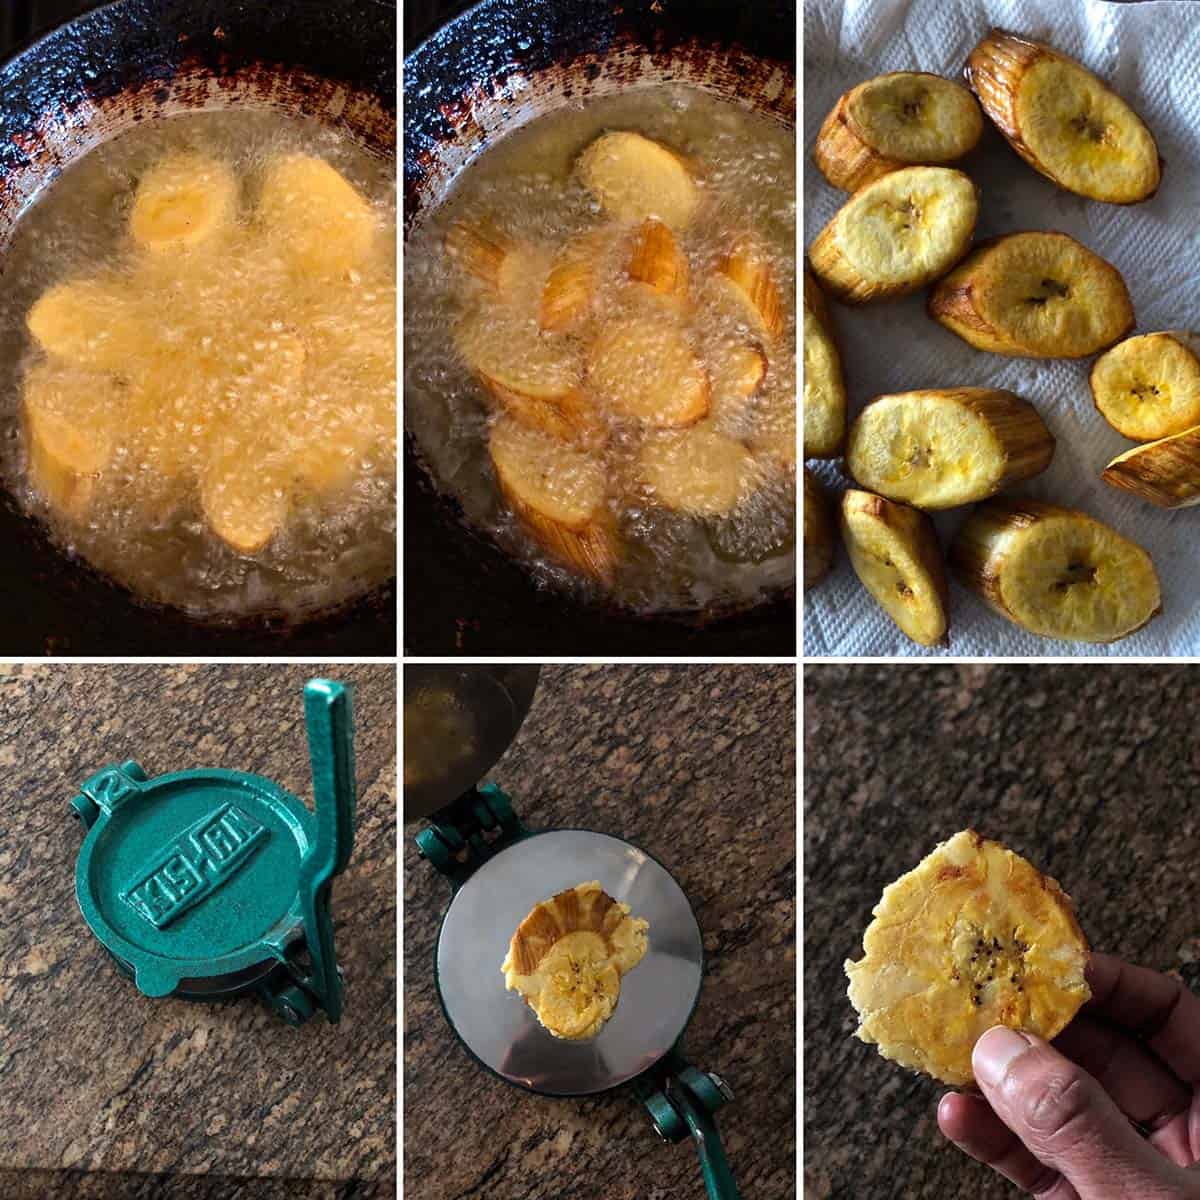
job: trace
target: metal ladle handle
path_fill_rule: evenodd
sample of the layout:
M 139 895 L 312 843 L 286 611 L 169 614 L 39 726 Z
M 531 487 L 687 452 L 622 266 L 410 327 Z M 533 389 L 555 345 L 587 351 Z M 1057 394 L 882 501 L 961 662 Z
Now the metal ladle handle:
M 330 903 L 331 879 L 346 868 L 353 849 L 356 793 L 353 742 L 353 721 L 350 695 L 342 684 L 318 679 L 307 682 L 304 695 L 317 828 L 316 840 L 300 863 L 300 893 L 307 943 L 313 966 L 313 986 L 331 1022 L 338 1022 L 343 1008 L 342 981 L 336 963 Z

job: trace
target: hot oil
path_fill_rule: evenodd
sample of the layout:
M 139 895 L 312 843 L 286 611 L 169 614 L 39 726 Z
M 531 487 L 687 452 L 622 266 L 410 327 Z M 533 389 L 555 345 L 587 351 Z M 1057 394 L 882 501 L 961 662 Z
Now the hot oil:
M 542 116 L 495 145 L 461 173 L 450 196 L 411 233 L 405 256 L 405 423 L 439 486 L 459 501 L 468 520 L 485 529 L 547 582 L 589 593 L 603 590 L 624 605 L 648 612 L 751 602 L 772 588 L 794 581 L 795 179 L 793 133 L 773 122 L 693 89 L 652 86 Z M 628 372 L 647 376 L 671 357 L 668 331 L 681 313 L 688 340 L 705 365 L 712 393 L 707 421 L 716 430 L 749 446 L 753 454 L 741 500 L 731 513 L 688 514 L 657 503 L 635 467 L 645 429 L 607 414 L 608 442 L 587 452 L 600 461 L 621 546 L 615 578 L 599 583 L 544 552 L 499 494 L 488 448 L 489 427 L 497 410 L 456 345 L 466 327 L 475 364 L 493 354 L 544 380 L 587 363 L 587 344 L 615 322 L 638 316 L 652 330 L 668 301 L 627 280 L 628 234 L 615 233 L 573 168 L 581 151 L 601 133 L 629 129 L 661 142 L 692 164 L 704 196 L 696 216 L 677 236 L 689 263 L 688 303 L 661 322 L 662 338 L 639 342 Z M 553 256 L 573 238 L 597 228 L 610 230 L 592 245 L 598 288 L 586 330 L 538 333 L 538 300 Z M 442 242 L 455 221 L 490 227 L 529 248 L 527 276 L 498 304 L 494 290 L 448 260 Z M 736 239 L 749 233 L 765 258 L 783 301 L 783 329 L 767 338 L 716 279 L 718 266 Z M 748 401 L 721 383 L 720 365 L 729 349 L 750 343 L 762 347 L 769 364 L 762 385 Z
M 55 180 L 22 219 L 0 262 L 0 416 L 4 431 L 0 478 L 29 511 L 45 521 L 60 545 L 145 598 L 221 619 L 268 611 L 294 618 L 344 602 L 385 582 L 395 573 L 394 331 L 395 327 L 395 187 L 393 166 L 320 123 L 263 110 L 209 111 L 148 122 L 95 149 Z M 74 514 L 48 500 L 30 472 L 28 435 L 23 431 L 22 391 L 47 356 L 26 330 L 27 313 L 49 287 L 83 277 L 101 278 L 132 321 L 121 364 L 104 375 L 103 387 L 124 415 L 108 464 L 87 482 L 91 502 Z M 368 201 L 378 221 L 367 256 L 334 286 L 319 285 L 282 268 L 255 228 L 253 211 L 264 170 L 281 155 L 295 153 L 324 158 Z M 162 251 L 151 263 L 130 247 L 129 214 L 140 178 L 170 155 L 195 152 L 226 163 L 237 177 L 240 208 L 236 222 L 216 249 Z M 213 531 L 201 505 L 201 482 L 220 455 L 252 491 L 289 496 L 282 522 L 264 546 L 238 549 Z M 296 455 L 303 446 L 336 447 L 309 467 L 314 483 L 294 484 Z M 101 406 L 92 419 L 107 422 L 113 414 Z

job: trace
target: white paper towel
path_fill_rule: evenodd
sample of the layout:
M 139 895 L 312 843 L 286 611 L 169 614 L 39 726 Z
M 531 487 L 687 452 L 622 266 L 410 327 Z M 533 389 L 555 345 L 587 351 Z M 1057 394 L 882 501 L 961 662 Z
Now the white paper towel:
M 1132 4 L 1076 0 L 806 0 L 804 18 L 805 242 L 809 244 L 847 197 L 827 184 L 810 159 L 819 125 L 843 90 L 886 70 L 919 69 L 958 79 L 969 51 L 993 24 L 1050 44 L 1082 61 L 1131 104 L 1153 131 L 1165 164 L 1160 191 L 1148 202 L 1124 208 L 1090 201 L 1058 189 L 1018 158 L 989 123 L 978 149 L 960 165 L 982 188 L 978 238 L 1021 229 L 1061 229 L 1111 262 L 1123 273 L 1133 299 L 1139 332 L 1200 326 L 1200 4 L 1191 0 L 1153 0 Z M 830 302 L 845 365 L 851 417 L 875 394 L 913 389 L 967 385 L 1006 387 L 1032 402 L 1058 440 L 1052 468 L 1012 491 L 1085 510 L 1144 546 L 1154 559 L 1162 584 L 1164 612 L 1140 632 L 1109 647 L 1051 641 L 1026 634 L 952 581 L 949 649 L 928 651 L 905 638 L 859 584 L 842 549 L 834 572 L 805 596 L 804 649 L 806 655 L 1174 655 L 1200 654 L 1200 507 L 1168 512 L 1101 483 L 1099 473 L 1113 456 L 1133 446 L 1105 422 L 1094 407 L 1087 381 L 1092 359 L 1071 362 L 1010 359 L 975 350 L 925 316 L 923 293 L 899 301 L 853 309 Z M 944 545 L 969 510 L 959 509 L 935 517 Z M 838 462 L 810 464 L 825 484 L 847 486 Z

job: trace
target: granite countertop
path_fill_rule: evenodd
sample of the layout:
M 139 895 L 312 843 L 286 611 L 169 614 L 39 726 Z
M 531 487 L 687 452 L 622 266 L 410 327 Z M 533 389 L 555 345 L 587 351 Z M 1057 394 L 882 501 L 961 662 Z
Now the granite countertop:
M 159 1197 L 330 1200 L 395 1195 L 395 670 L 389 666 L 64 666 L 0 667 L 0 1091 L 6 1123 L 0 1155 L 0 1195 L 7 1200 Z M 74 866 L 82 835 L 68 805 L 83 779 L 105 764 L 135 757 L 152 775 L 199 766 L 233 767 L 264 775 L 312 803 L 301 693 L 305 679 L 322 674 L 355 685 L 358 822 L 353 860 L 333 888 L 338 955 L 347 981 L 346 1012 L 338 1027 L 317 1016 L 300 1029 L 289 1028 L 253 997 L 216 1005 L 143 998 L 117 971 L 81 919 L 74 896 Z
M 624 837 L 646 848 L 667 866 L 690 898 L 703 932 L 707 963 L 700 1003 L 684 1038 L 689 1060 L 726 1078 L 738 1097 L 716 1117 L 742 1195 L 782 1200 L 795 1193 L 795 848 L 794 669 L 787 667 L 547 666 L 520 737 L 488 776 L 512 796 L 522 818 L 532 827 L 581 826 Z M 405 1200 L 567 1200 L 682 1200 L 705 1193 L 692 1147 L 661 1143 L 629 1087 L 588 1099 L 558 1100 L 520 1092 L 479 1067 L 457 1042 L 441 1011 L 431 964 L 448 888 L 415 852 L 416 821 L 405 826 L 405 1157 Z
M 843 959 L 861 957 L 861 935 L 884 886 L 917 863 L 936 843 L 968 825 L 1009 845 L 1060 882 L 1072 897 L 1092 946 L 1200 984 L 1200 884 L 1196 866 L 1200 826 L 1200 750 L 1196 738 L 1194 666 L 998 666 L 924 667 L 818 665 L 805 668 L 805 1191 L 812 1200 L 872 1200 L 969 1196 L 982 1200 L 1014 1200 L 1016 1189 L 945 1142 L 936 1128 L 936 1104 L 945 1087 L 889 1063 L 852 1036 L 856 1023 L 846 993 Z

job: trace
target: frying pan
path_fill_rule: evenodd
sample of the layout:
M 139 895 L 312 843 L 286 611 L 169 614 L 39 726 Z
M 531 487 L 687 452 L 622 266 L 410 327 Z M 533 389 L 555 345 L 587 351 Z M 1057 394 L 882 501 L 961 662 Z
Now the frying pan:
M 115 0 L 60 27 L 0 65 L 0 287 L 4 286 L 3 247 L 24 207 L 65 168 L 100 142 L 140 122 L 181 111 L 251 104 L 316 118 L 345 132 L 378 154 L 395 153 L 395 5 L 384 0 L 280 0 L 248 4 L 238 0 Z M 0 490 L 0 553 L 4 555 L 6 584 L 0 597 L 0 654 L 211 655 L 293 654 L 298 655 L 394 654 L 396 637 L 394 585 L 303 625 L 268 617 L 228 624 L 205 623 L 173 610 L 150 606 L 52 544 L 41 525 L 24 514 L 13 497 Z
M 722 1078 L 689 1065 L 682 1055 L 681 1038 L 698 1002 L 704 964 L 702 933 L 685 893 L 664 865 L 638 846 L 602 832 L 579 829 L 530 830 L 520 821 L 509 798 L 492 783 L 478 783 L 515 737 L 532 701 L 538 668 L 524 667 L 405 667 L 405 820 L 428 816 L 431 823 L 415 837 L 421 856 L 449 881 L 453 893 L 439 932 L 435 957 L 437 987 L 445 1016 L 462 1045 L 480 1065 L 512 1085 L 545 1097 L 591 1096 L 630 1084 L 664 1141 L 692 1140 L 698 1151 L 705 1188 L 711 1200 L 737 1200 L 738 1194 L 712 1114 L 734 1097 Z M 514 929 L 538 901 L 590 878 L 649 923 L 649 945 L 644 959 L 623 979 L 618 1007 L 597 1036 L 586 1042 L 562 1041 L 546 1033 L 527 1006 L 506 992 L 498 963 Z M 442 698 L 437 710 L 455 717 L 419 728 L 409 717 L 434 696 Z M 455 734 L 465 735 L 468 754 L 457 753 Z M 409 784 L 410 766 L 422 782 Z
M 795 127 L 794 51 L 796 8 L 790 0 L 486 0 L 441 28 L 404 60 L 404 223 L 406 236 L 425 208 L 438 205 L 460 170 L 490 143 L 548 111 L 637 85 L 669 81 L 697 86 Z M 408 651 L 420 655 L 677 654 L 709 658 L 759 654 L 790 656 L 795 652 L 795 597 L 792 589 L 741 611 L 640 617 L 599 602 L 588 604 L 539 586 L 528 571 L 466 523 L 456 503 L 438 491 L 406 435 L 404 455 L 405 534 L 405 638 Z

